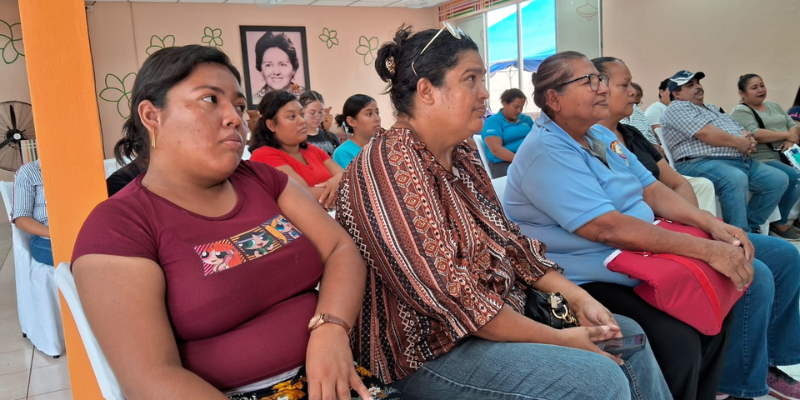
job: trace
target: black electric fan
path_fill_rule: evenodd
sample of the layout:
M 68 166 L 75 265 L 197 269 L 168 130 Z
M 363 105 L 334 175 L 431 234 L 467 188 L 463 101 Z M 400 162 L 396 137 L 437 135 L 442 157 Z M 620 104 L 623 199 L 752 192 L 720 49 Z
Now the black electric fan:
M 0 134 L 2 134 L 0 145 L 0 169 L 14 172 L 22 165 L 22 155 L 20 141 L 25 140 L 35 140 L 35 131 L 31 105 L 20 101 L 8 101 L 0 103 Z

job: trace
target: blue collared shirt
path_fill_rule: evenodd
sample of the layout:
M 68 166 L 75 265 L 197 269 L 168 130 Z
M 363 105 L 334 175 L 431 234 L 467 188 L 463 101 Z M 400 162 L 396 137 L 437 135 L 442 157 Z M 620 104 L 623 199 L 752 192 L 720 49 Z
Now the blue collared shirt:
M 635 155 L 621 145 L 614 134 L 606 128 L 599 125 L 591 126 L 587 136 L 593 149 L 585 149 L 543 113 L 536 121 L 532 130 L 520 147 L 508 171 L 508 179 L 503 201 L 503 206 L 509 218 L 519 225 L 524 235 L 541 240 L 547 245 L 547 257 L 564 268 L 564 275 L 577 284 L 600 281 L 635 286 L 641 282 L 604 268 L 603 262 L 615 249 L 604 244 L 588 240 L 576 234 L 576 230 L 598 217 L 616 211 L 651 223 L 654 219 L 653 210 L 643 201 L 643 189 L 656 181 L 652 174 L 639 162 Z

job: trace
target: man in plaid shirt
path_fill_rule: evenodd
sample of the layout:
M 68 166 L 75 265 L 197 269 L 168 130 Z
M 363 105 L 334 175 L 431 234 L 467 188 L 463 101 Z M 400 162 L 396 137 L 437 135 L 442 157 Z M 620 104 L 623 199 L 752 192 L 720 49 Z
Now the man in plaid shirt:
M 683 69 L 670 78 L 668 88 L 674 99 L 667 108 L 661 120 L 665 144 L 675 158 L 676 170 L 683 175 L 704 177 L 712 181 L 720 201 L 723 220 L 746 231 L 758 232 L 777 205 L 788 186 L 788 179 L 784 173 L 750 157 L 757 144 L 750 133 L 716 106 L 704 103 L 704 90 L 699 81 L 706 75 L 702 72 L 694 73 Z M 747 201 L 748 191 L 753 193 L 751 200 Z

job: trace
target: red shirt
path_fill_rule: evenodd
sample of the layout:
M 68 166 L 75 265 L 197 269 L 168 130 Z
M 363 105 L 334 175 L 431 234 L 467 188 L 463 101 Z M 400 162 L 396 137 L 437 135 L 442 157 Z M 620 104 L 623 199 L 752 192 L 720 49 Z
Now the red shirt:
M 302 163 L 284 151 L 267 146 L 263 146 L 252 152 L 250 160 L 265 163 L 277 168 L 284 165 L 291 167 L 299 176 L 303 178 L 308 186 L 312 187 L 318 184 L 323 183 L 333 177 L 324 164 L 326 160 L 330 159 L 327 153 L 313 145 L 308 145 L 308 148 L 300 150 L 308 165 Z
M 286 185 L 288 176 L 267 165 L 243 161 L 229 178 L 237 193 L 237 203 L 229 213 L 214 219 L 194 214 L 154 194 L 142 186 L 140 176 L 116 195 L 97 206 L 84 223 L 75 245 L 73 260 L 87 254 L 100 254 L 146 258 L 157 262 L 163 270 L 166 281 L 166 305 L 183 366 L 221 390 L 227 390 L 259 381 L 303 365 L 308 339 L 307 325 L 315 310 L 317 299 L 315 288 L 322 274 L 321 260 L 313 244 L 284 218 L 276 202 Z

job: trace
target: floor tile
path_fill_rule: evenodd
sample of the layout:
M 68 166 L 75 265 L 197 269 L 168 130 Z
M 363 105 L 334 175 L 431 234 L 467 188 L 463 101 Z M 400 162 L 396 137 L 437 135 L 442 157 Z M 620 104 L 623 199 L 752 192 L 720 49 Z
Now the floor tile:
M 4 305 L 0 305 L 0 320 L 10 319 L 13 318 L 18 317 L 17 306 L 16 304 L 8 304 Z
M 34 347 L 31 343 L 27 338 L 23 338 L 21 333 L 9 333 L 0 335 L 0 353 L 8 352 L 25 349 L 31 349 Z
M 22 371 L 12 374 L 0 375 L 0 400 L 4 400 L 25 399 L 27 392 L 28 380 L 30 372 L 28 371 Z
M 33 359 L 32 368 L 36 368 L 48 366 L 52 365 L 65 364 L 67 363 L 67 354 L 62 354 L 59 358 L 55 359 L 52 357 L 41 352 L 42 351 L 35 350 L 33 354 Z
M 0 353 L 0 375 L 15 373 L 22 371 L 27 371 L 31 369 L 33 353 L 34 349 L 24 349 L 11 352 Z
M 72 400 L 72 396 L 71 389 L 64 390 L 33 396 L 26 398 L 29 400 Z
M 796 365 L 790 366 L 782 366 L 779 368 L 796 379 L 800 380 L 800 364 Z
M 61 390 L 70 388 L 69 373 L 67 364 L 58 364 L 39 368 L 35 368 L 31 370 L 30 381 L 28 392 L 28 396 L 32 396 Z
M 0 319 L 0 335 L 12 333 L 19 333 L 21 336 L 21 329 L 18 317 L 14 316 L 13 318 L 4 319 Z

